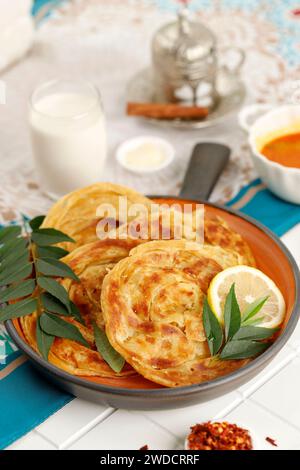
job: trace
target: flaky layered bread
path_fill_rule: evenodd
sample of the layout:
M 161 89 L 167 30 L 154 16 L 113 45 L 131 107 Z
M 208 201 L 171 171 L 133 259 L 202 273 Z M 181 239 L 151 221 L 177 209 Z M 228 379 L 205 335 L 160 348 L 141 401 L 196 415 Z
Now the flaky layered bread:
M 256 265 L 255 259 L 248 243 L 244 240 L 240 234 L 236 232 L 227 224 L 225 220 L 220 217 L 205 217 L 204 232 L 204 242 L 215 246 L 219 246 L 228 250 L 233 251 L 239 254 L 241 260 L 241 264 L 243 264 L 255 267 Z
M 168 251 L 184 250 L 184 251 L 189 259 L 190 251 L 195 251 L 195 254 L 200 255 L 215 261 L 224 269 L 241 264 L 243 264 L 243 257 L 238 254 L 237 252 L 217 246 L 205 244 L 199 244 L 194 242 L 179 240 L 170 240 L 168 243 Z M 166 246 L 163 241 L 151 241 L 138 246 L 130 251 L 130 255 L 140 254 L 138 255 L 146 254 L 164 252 Z
M 99 231 L 104 230 L 115 229 L 120 225 L 135 218 L 140 212 L 144 206 L 146 212 L 151 204 L 150 200 L 132 189 L 119 185 L 108 183 L 98 183 L 72 192 L 66 195 L 55 203 L 49 211 L 42 225 L 43 228 L 50 227 L 60 230 L 74 239 L 76 243 L 63 243 L 59 245 L 70 251 L 82 245 L 99 239 L 97 232 L 97 226 Z M 106 222 L 102 228 L 99 224 L 104 218 Z M 138 205 L 136 208 L 141 210 L 135 211 L 133 205 Z M 126 198 L 126 201 L 121 199 L 122 196 Z M 113 212 L 109 211 L 113 208 Z
M 214 357 L 210 357 L 202 320 L 203 301 L 210 282 L 215 275 L 222 270 L 222 262 L 228 263 L 228 257 L 225 262 L 221 251 L 210 248 L 210 258 L 204 255 L 203 247 L 199 247 L 183 241 L 158 241 L 146 244 L 134 249 L 129 257 L 122 260 L 108 273 L 103 282 L 101 302 L 108 338 L 115 349 L 144 377 L 157 383 L 170 387 L 183 386 L 211 380 L 228 373 L 242 366 L 246 361 L 221 361 Z
M 119 261 L 129 255 L 130 250 L 137 245 L 137 241 L 130 241 L 110 240 L 98 241 L 77 248 L 62 260 L 71 267 L 80 279 L 80 283 L 66 278 L 60 282 L 69 293 L 69 297 L 78 307 L 84 320 L 85 326 L 70 317 L 64 317 L 65 320 L 75 324 L 92 348 L 90 349 L 77 342 L 68 339 L 56 338 L 50 350 L 49 361 L 64 370 L 72 374 L 81 376 L 126 377 L 136 373 L 127 363 L 119 374 L 115 373 L 107 364 L 96 350 L 94 338 L 92 322 L 96 322 L 100 329 L 104 327 L 100 300 L 103 278 L 115 265 Z M 19 319 L 26 341 L 37 351 L 36 336 L 36 327 L 37 313 Z
M 197 241 L 204 244 L 218 246 L 239 255 L 239 264 L 243 264 L 251 266 L 256 266 L 254 257 L 248 244 L 239 233 L 235 232 L 222 218 L 210 214 L 202 213 L 198 211 L 193 211 L 191 215 L 187 214 L 186 218 L 177 216 L 178 212 L 175 208 L 165 208 L 161 211 L 152 212 L 148 215 L 147 219 L 140 217 L 125 224 L 107 234 L 108 238 L 121 238 L 125 239 L 128 236 L 134 238 L 139 238 L 145 241 L 164 239 L 185 239 L 191 241 Z
M 87 327 L 90 329 L 94 320 L 100 328 L 104 329 L 104 321 L 101 306 L 101 295 L 102 285 L 104 278 L 113 267 L 122 259 L 129 256 L 130 251 L 140 243 L 139 241 L 127 239 L 125 240 L 100 240 L 81 246 L 62 259 L 64 263 L 68 264 L 79 278 L 80 282 L 65 278 L 61 282 L 67 291 L 71 300 L 75 303 L 80 310 L 82 316 Z

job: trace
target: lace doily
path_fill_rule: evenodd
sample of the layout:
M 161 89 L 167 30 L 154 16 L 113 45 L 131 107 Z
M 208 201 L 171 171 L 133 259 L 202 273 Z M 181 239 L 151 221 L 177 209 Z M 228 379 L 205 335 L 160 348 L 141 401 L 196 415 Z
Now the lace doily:
M 110 2 L 103 0 L 77 0 L 64 3 L 37 27 L 35 44 L 30 54 L 0 77 L 6 83 L 7 105 L 0 105 L 0 147 L 1 169 L 0 204 L 0 223 L 19 218 L 21 212 L 30 216 L 46 211 L 52 202 L 41 192 L 35 177 L 30 145 L 27 112 L 27 103 L 30 92 L 39 83 L 55 77 L 79 76 L 90 80 L 98 86 L 102 95 L 107 120 L 108 146 L 107 166 L 102 179 L 130 186 L 144 193 L 178 194 L 186 166 L 194 144 L 202 140 L 213 140 L 227 143 L 232 149 L 231 162 L 217 184 L 211 199 L 221 201 L 228 200 L 246 183 L 254 177 L 246 136 L 238 127 L 236 116 L 220 125 L 200 131 L 183 131 L 156 128 L 125 116 L 126 88 L 129 79 L 140 69 L 148 65 L 150 61 L 150 42 L 152 35 L 161 24 L 172 19 L 179 2 L 117 0 Z M 299 74 L 299 58 L 300 48 L 294 37 L 294 25 L 300 26 L 299 15 L 292 13 L 293 1 L 279 2 L 253 1 L 249 2 L 229 1 L 193 1 L 193 7 L 201 20 L 214 30 L 222 46 L 239 45 L 246 53 L 246 62 L 243 69 L 243 76 L 248 88 L 248 101 L 279 103 L 290 100 Z M 127 138 L 141 134 L 154 134 L 169 139 L 176 149 L 176 159 L 171 167 L 156 175 L 140 177 L 125 171 L 116 162 L 114 154 L 117 145 Z

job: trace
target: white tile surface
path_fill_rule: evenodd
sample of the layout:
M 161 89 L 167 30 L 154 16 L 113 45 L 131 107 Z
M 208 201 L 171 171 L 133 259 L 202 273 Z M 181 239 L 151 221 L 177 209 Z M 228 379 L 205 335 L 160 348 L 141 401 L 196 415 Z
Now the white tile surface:
M 281 237 L 281 239 L 291 252 L 295 258 L 296 261 L 299 266 L 300 264 L 300 248 L 299 244 L 300 230 L 300 224 L 298 224 Z
M 143 412 L 144 416 L 157 423 L 178 437 L 181 442 L 185 439 L 190 427 L 194 424 L 219 417 L 221 416 L 235 407 L 241 402 L 241 397 L 238 393 L 233 392 L 211 401 L 194 406 L 170 410 L 155 411 Z
M 298 357 L 276 375 L 262 387 L 255 392 L 252 396 L 252 399 L 268 409 L 273 413 L 292 423 L 300 429 L 300 358 Z
M 176 448 L 178 443 L 175 437 L 143 416 L 143 415 L 122 410 L 118 410 L 103 422 L 99 424 L 69 448 L 79 450 L 97 450 L 108 449 L 112 450 L 116 449 L 129 450 L 131 449 L 136 450 L 147 444 L 151 450 L 167 450 Z
M 101 421 L 113 411 L 113 408 L 108 408 L 79 399 L 75 399 L 54 414 L 39 426 L 36 429 L 38 433 L 49 440 L 59 448 L 64 448 L 76 439 L 77 439 Z
M 6 448 L 6 450 L 55 450 L 55 446 L 53 445 L 41 436 L 36 433 L 35 431 L 32 431 L 20 439 L 14 442 L 13 444 Z
M 115 411 L 77 399 L 67 405 L 33 431 L 9 447 L 9 449 L 52 449 L 56 448 L 85 449 L 137 449 L 146 444 L 152 449 L 183 449 L 183 440 L 191 425 L 197 422 L 224 418 L 248 428 L 259 437 L 259 448 L 277 450 L 265 441 L 266 436 L 274 438 L 278 443 L 278 449 L 300 449 L 300 322 L 287 346 L 277 356 L 266 369 L 251 381 L 243 386 L 236 392 L 231 393 L 212 401 L 194 406 L 175 410 L 144 412 L 130 412 L 122 410 Z M 300 264 L 300 224 L 284 236 L 283 240 Z
M 289 345 L 294 348 L 298 351 L 300 351 L 300 321 L 298 321 L 298 323 L 288 342 Z
M 300 449 L 300 432 L 296 431 L 294 428 L 260 407 L 251 401 L 246 401 L 226 416 L 226 420 L 239 424 L 250 431 L 253 438 L 253 443 L 257 450 L 285 450 Z M 279 447 L 274 447 L 265 441 L 266 437 L 274 438 Z
M 266 368 L 262 370 L 259 374 L 250 381 L 238 389 L 242 393 L 243 397 L 248 397 L 256 390 L 260 387 L 289 363 L 296 357 L 296 351 L 289 346 L 285 346 L 277 355 Z

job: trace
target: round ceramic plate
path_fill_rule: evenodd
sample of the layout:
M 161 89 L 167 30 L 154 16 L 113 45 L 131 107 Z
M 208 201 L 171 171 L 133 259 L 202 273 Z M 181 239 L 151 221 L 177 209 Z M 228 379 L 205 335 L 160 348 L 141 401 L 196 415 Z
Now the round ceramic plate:
M 138 118 L 160 126 L 171 127 L 186 129 L 196 129 L 208 127 L 220 122 L 230 115 L 237 111 L 242 105 L 245 99 L 246 91 L 244 84 L 236 75 L 226 72 L 225 69 L 220 69 L 216 82 L 217 91 L 219 96 L 218 102 L 215 107 L 206 118 L 199 120 L 181 120 L 179 119 L 169 120 L 141 117 Z M 128 84 L 127 93 L 127 102 L 155 102 L 155 92 L 153 76 L 153 72 L 151 68 L 147 68 L 137 73 Z
M 5 324 L 10 335 L 17 345 L 47 379 L 76 396 L 99 403 L 118 408 L 141 409 L 158 409 L 177 408 L 207 401 L 227 393 L 235 389 L 250 380 L 262 370 L 282 348 L 292 333 L 297 323 L 300 312 L 300 284 L 299 271 L 295 260 L 281 241 L 269 230 L 249 217 L 229 209 L 210 203 L 205 203 L 205 213 L 207 217 L 211 215 L 221 217 L 248 242 L 256 259 L 258 268 L 271 277 L 278 286 L 283 294 L 287 308 L 286 317 L 280 335 L 268 349 L 245 366 L 229 374 L 211 381 L 184 387 L 168 388 L 160 386 L 141 377 L 127 378 L 126 383 L 117 379 L 110 379 L 98 377 L 80 377 L 69 374 L 46 361 L 40 356 L 25 342 L 18 319 L 7 321 Z M 161 197 L 153 200 L 171 205 L 175 202 L 181 204 L 190 203 L 194 204 L 202 202 L 184 199 L 165 197 Z

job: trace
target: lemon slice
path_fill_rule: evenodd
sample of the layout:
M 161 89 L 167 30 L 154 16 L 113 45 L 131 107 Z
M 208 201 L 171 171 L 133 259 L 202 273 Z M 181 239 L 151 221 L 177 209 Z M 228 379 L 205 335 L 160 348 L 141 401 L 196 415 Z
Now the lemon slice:
M 280 291 L 274 282 L 260 270 L 244 265 L 238 265 L 224 270 L 215 276 L 211 282 L 208 291 L 208 301 L 211 308 L 221 323 L 223 323 L 223 316 L 225 300 L 232 284 L 235 283 L 235 291 L 242 316 L 248 306 L 258 299 L 268 296 L 267 300 L 261 309 L 253 318 L 261 318 L 261 322 L 258 323 L 257 326 L 269 328 L 274 328 L 280 325 L 284 319 L 286 307 L 284 299 Z

